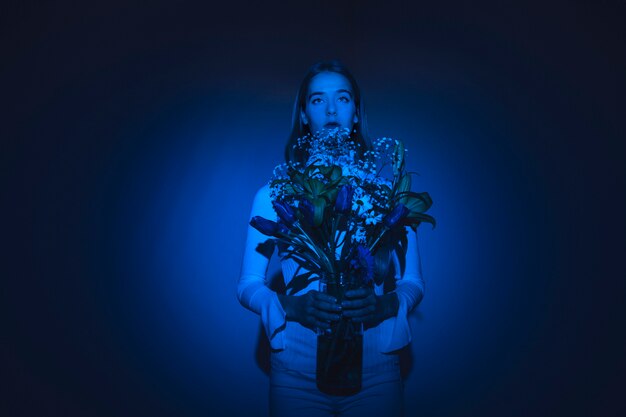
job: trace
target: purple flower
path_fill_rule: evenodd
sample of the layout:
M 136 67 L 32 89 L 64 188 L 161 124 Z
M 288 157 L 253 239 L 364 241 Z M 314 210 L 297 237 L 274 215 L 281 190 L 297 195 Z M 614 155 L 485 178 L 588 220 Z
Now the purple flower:
M 394 227 L 397 223 L 408 215 L 410 210 L 406 206 L 400 203 L 383 219 L 383 223 L 385 227 L 390 228 Z
M 364 284 L 368 284 L 373 280 L 374 274 L 374 259 L 368 248 L 362 245 L 358 245 L 356 254 L 350 262 L 351 267 L 362 279 Z
M 295 213 L 292 207 L 285 203 L 280 201 L 272 201 L 273 207 L 278 216 L 285 225 L 290 226 L 296 221 Z
M 335 210 L 340 213 L 344 213 L 348 212 L 351 208 L 354 191 L 351 185 L 346 184 L 342 186 L 337 195 L 335 206 Z
M 280 234 L 284 234 L 288 233 L 288 229 L 283 225 L 278 223 L 271 220 L 266 219 L 260 216 L 254 216 L 250 221 L 250 225 L 256 229 L 263 234 L 269 236 L 276 237 L 280 237 Z

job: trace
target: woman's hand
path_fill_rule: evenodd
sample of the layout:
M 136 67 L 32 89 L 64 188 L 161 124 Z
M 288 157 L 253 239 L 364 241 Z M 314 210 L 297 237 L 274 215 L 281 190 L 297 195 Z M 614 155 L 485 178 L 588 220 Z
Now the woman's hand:
M 315 330 L 318 328 L 323 329 L 330 328 L 330 322 L 340 320 L 341 308 L 336 299 L 328 294 L 323 293 L 313 290 L 301 296 L 295 296 L 278 294 L 278 298 L 285 311 L 287 320 L 295 321 L 308 328 Z
M 397 315 L 399 303 L 396 293 L 390 293 L 379 296 L 375 294 L 373 288 L 361 288 L 358 289 L 346 291 L 344 300 L 341 304 L 343 311 L 342 315 L 351 319 L 356 322 L 362 322 L 367 328 L 376 326 L 383 321 L 391 317 Z

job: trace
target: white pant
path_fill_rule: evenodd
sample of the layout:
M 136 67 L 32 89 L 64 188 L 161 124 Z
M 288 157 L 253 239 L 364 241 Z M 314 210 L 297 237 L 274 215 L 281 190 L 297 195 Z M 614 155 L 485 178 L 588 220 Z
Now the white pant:
M 270 377 L 270 417 L 320 417 L 324 416 L 359 417 L 400 417 L 404 415 L 404 406 L 403 385 L 399 368 L 382 373 L 364 373 L 362 377 L 362 389 L 359 393 L 349 396 L 333 396 L 320 392 L 316 386 L 315 374 L 299 372 L 290 370 L 272 370 Z

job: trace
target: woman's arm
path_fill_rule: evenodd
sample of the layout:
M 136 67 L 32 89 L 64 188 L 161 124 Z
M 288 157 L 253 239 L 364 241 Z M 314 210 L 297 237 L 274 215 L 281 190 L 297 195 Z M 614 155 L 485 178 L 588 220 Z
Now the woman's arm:
M 406 262 L 404 274 L 401 275 L 398 257 L 394 255 L 394 261 L 396 273 L 396 285 L 397 287 L 395 291 L 398 295 L 400 304 L 399 309 L 405 309 L 406 313 L 410 312 L 414 308 L 421 302 L 424 292 L 424 282 L 422 274 L 421 261 L 417 239 L 417 232 L 413 232 L 410 228 L 407 228 L 408 232 L 407 237 L 407 243 Z
M 246 308 L 260 315 L 263 325 L 272 348 L 277 350 L 284 349 L 284 340 L 282 332 L 285 326 L 286 316 L 276 293 L 267 287 L 266 276 L 270 258 L 273 252 L 273 247 L 268 247 L 267 242 L 268 238 L 250 225 L 248 227 L 242 267 L 237 289 L 238 300 Z M 250 218 L 257 215 L 270 219 L 275 220 L 277 216 L 272 208 L 268 184 L 257 192 L 253 203 Z
M 404 274 L 401 275 L 400 263 L 396 255 L 394 258 L 394 262 L 396 273 L 396 288 L 394 292 L 397 294 L 399 303 L 397 315 L 387 322 L 391 327 L 390 335 L 387 345 L 382 351 L 386 353 L 397 350 L 409 344 L 411 340 L 411 333 L 408 321 L 408 315 L 422 300 L 424 294 L 425 286 L 422 274 L 421 261 L 417 239 L 417 233 L 407 228 L 408 233 L 407 237 L 408 241 L 407 243 L 406 262 Z
M 266 276 L 270 258 L 274 249 L 267 250 L 267 237 L 249 225 L 248 230 L 241 275 L 238 284 L 238 299 L 243 306 L 260 315 L 268 338 L 273 349 L 281 350 L 285 348 L 284 335 L 282 331 L 286 326 L 286 320 L 295 321 L 310 329 L 330 327 L 330 322 L 340 318 L 339 314 L 340 307 L 332 296 L 313 290 L 299 296 L 278 294 L 267 287 Z M 258 191 L 255 197 L 250 218 L 257 215 L 272 220 L 276 220 L 276 214 L 272 206 L 270 197 L 269 186 L 265 186 Z

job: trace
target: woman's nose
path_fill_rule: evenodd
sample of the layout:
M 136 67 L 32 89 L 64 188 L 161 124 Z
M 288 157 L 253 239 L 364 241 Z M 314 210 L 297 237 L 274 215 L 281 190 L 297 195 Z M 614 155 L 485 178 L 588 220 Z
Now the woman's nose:
M 336 110 L 334 106 L 332 104 L 328 104 L 330 105 L 327 108 L 327 114 L 330 115 L 334 115 L 336 114 Z

